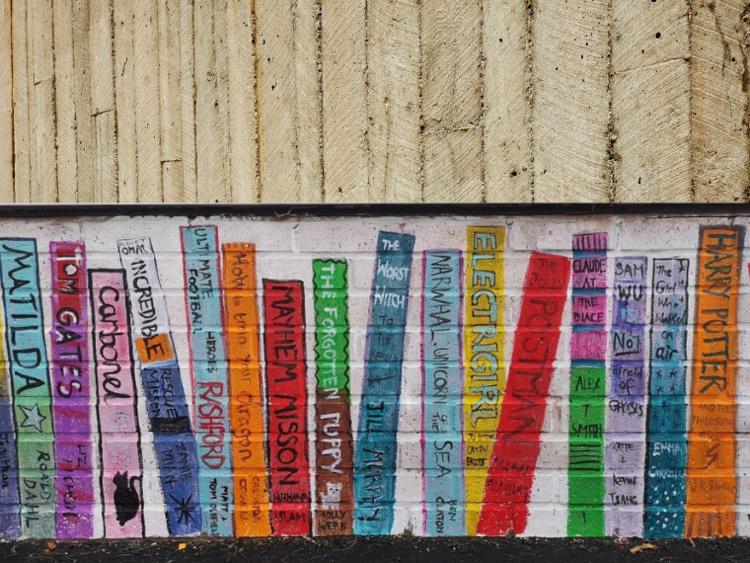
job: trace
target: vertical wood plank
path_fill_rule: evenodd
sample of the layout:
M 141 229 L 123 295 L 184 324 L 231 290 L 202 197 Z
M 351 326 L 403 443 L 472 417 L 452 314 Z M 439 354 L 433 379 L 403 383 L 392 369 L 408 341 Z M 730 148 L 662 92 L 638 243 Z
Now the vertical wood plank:
M 164 202 L 181 202 L 185 200 L 184 193 L 182 151 L 183 147 L 182 130 L 181 51 L 180 35 L 181 31 L 180 0 L 160 0 L 158 8 L 159 66 L 160 116 L 161 142 L 161 164 L 164 198 Z
M 27 29 L 27 3 L 22 0 L 14 0 L 11 7 L 12 13 L 13 89 L 14 150 L 14 180 L 15 202 L 20 203 L 29 203 L 31 199 L 31 161 L 30 140 L 29 85 L 28 55 L 27 42 L 28 38 Z
M 686 0 L 650 1 L 614 0 L 612 20 L 612 109 L 614 141 L 615 200 L 625 202 L 686 202 L 691 200 L 690 155 L 690 112 L 688 4 Z
M 13 154 L 13 84 L 11 0 L 0 0 L 0 203 L 12 203 L 14 199 Z
M 691 81 L 692 130 L 691 134 L 692 174 L 696 201 L 730 202 L 747 201 L 750 193 L 750 110 L 748 88 L 748 48 L 750 44 L 750 11 L 743 0 L 694 0 L 692 4 L 690 69 Z
M 370 155 L 367 202 L 418 202 L 422 200 L 422 168 L 420 80 L 421 51 L 420 40 L 420 0 L 367 0 L 367 90 L 368 142 Z
M 368 159 L 366 85 L 367 53 L 366 48 L 366 0 L 350 0 L 347 9 L 342 10 L 337 2 L 324 0 L 322 4 L 322 46 L 323 136 L 323 157 L 325 172 L 324 196 L 326 202 L 346 202 L 367 201 L 368 185 Z
M 213 2 L 209 0 L 199 0 L 195 6 L 195 55 L 196 129 L 198 200 L 206 202 L 222 202 L 227 200 L 224 160 L 228 157 L 222 144 L 221 113 L 224 108 L 220 107 L 218 82 L 221 70 L 217 63 L 217 50 L 214 36 L 220 32 L 214 26 L 222 27 L 220 22 L 216 22 Z
M 54 27 L 55 81 L 57 125 L 56 129 L 57 141 L 57 167 L 58 201 L 66 203 L 77 202 L 77 150 L 76 119 L 73 46 L 72 0 L 54 0 L 53 9 Z
M 317 65 L 317 3 L 312 0 L 284 0 L 272 3 L 260 1 L 255 2 L 256 26 L 258 116 L 261 200 L 265 202 L 318 202 L 322 195 L 322 175 L 319 143 L 320 137 L 320 114 Z
M 534 108 L 532 116 L 535 202 L 605 202 L 610 200 L 611 171 L 608 163 L 609 97 L 608 81 L 609 67 L 608 31 L 609 27 L 609 0 L 566 0 L 568 1 L 537 2 L 532 23 Z
M 531 138 L 531 114 L 532 94 L 529 87 L 531 79 L 531 38 L 529 26 L 531 22 L 526 0 L 511 0 L 500 2 L 493 0 L 484 0 L 484 27 L 483 32 L 485 63 L 484 83 L 485 95 L 484 154 L 485 166 L 486 200 L 492 202 L 529 203 L 533 201 L 533 184 Z
M 230 0 L 227 5 L 227 37 L 228 59 L 230 157 L 231 167 L 231 198 L 232 202 L 253 203 L 258 199 L 257 163 L 257 135 L 255 87 L 254 48 L 252 33 L 252 17 L 250 1 L 242 0 Z
M 423 152 L 424 179 L 423 200 L 429 202 L 481 202 L 484 198 L 484 181 L 482 91 L 483 86 L 481 69 L 482 47 L 482 0 L 444 0 L 440 2 L 423 2 L 421 22 L 422 76 Z
M 139 202 L 163 202 L 163 192 L 161 168 L 160 103 L 159 74 L 158 10 L 155 0 L 133 0 L 134 10 L 134 59 L 135 105 L 138 181 L 137 196 Z
M 265 202 L 292 202 L 301 201 L 300 190 L 298 143 L 298 116 L 296 112 L 296 84 L 294 74 L 294 0 L 282 0 L 271 5 L 261 0 L 255 2 L 257 67 L 258 127 L 260 161 L 259 161 L 261 200 Z
M 90 16 L 88 0 L 73 0 L 72 8 L 73 44 L 73 78 L 76 124 L 76 160 L 77 164 L 76 173 L 76 201 L 81 202 L 96 202 L 94 174 L 94 157 L 95 135 L 94 121 L 91 103 L 91 63 L 89 33 L 89 26 Z
M 213 10 L 214 14 L 214 33 L 213 37 L 215 54 L 217 95 L 218 103 L 218 127 L 217 131 L 221 158 L 219 162 L 221 181 L 222 201 L 227 202 L 232 200 L 229 116 L 229 74 L 227 26 L 227 0 L 221 1 L 214 0 Z M 244 78 L 250 81 L 250 76 Z
M 294 69 L 297 94 L 296 110 L 298 117 L 298 148 L 300 171 L 300 197 L 303 202 L 317 203 L 323 200 L 323 176 L 321 146 L 322 132 L 322 114 L 321 77 L 319 72 L 320 54 L 320 28 L 321 7 L 320 0 L 296 0 L 294 19 Z
M 30 62 L 29 89 L 33 119 L 31 130 L 33 139 L 31 141 L 31 200 L 35 203 L 57 203 L 57 190 L 55 134 L 54 50 L 53 39 L 52 0 L 38 0 L 28 4 L 29 14 L 29 56 Z
M 94 153 L 94 201 L 105 203 L 116 203 L 118 199 L 116 128 L 114 83 L 113 34 L 112 25 L 113 9 L 111 0 L 98 0 L 90 3 L 90 41 L 91 63 L 91 108 L 94 121 L 95 138 Z
M 180 201 L 187 203 L 197 201 L 196 150 L 194 61 L 195 57 L 194 46 L 194 8 L 192 0 L 180 0 L 180 72 L 182 139 L 183 190 Z
M 118 183 L 119 202 L 130 203 L 138 201 L 138 173 L 136 129 L 134 33 L 134 5 L 132 0 L 114 0 L 115 88 L 117 127 Z

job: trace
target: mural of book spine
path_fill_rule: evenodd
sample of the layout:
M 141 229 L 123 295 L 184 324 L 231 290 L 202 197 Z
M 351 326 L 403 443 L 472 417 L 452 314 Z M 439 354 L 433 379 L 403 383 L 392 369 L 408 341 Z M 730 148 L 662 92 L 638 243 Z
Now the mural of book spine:
M 198 484 L 198 465 L 196 448 L 178 362 L 173 344 L 165 298 L 159 278 L 154 252 L 149 238 L 118 240 L 119 257 L 126 274 L 135 344 L 149 420 L 165 503 L 168 532 L 174 536 L 195 534 L 201 531 L 201 507 Z
M 310 535 L 312 529 L 311 512 L 310 476 L 308 446 L 306 368 L 304 288 L 300 280 L 275 280 L 263 279 L 265 328 L 266 390 L 271 487 L 271 524 L 274 536 Z
M 504 314 L 505 303 L 504 254 L 506 231 L 504 226 L 473 226 L 467 228 L 464 335 L 464 421 L 463 425 L 465 480 L 465 508 L 466 532 L 469 536 L 476 535 L 478 522 L 493 445 L 506 385 Z
M 645 335 L 646 311 L 648 301 L 646 292 L 648 261 L 646 257 L 620 257 L 615 260 L 611 332 L 611 357 L 606 423 L 605 467 L 606 471 L 605 484 L 606 497 L 605 530 L 607 535 L 642 536 L 643 510 L 643 476 L 645 425 L 645 410 L 647 386 L 647 375 L 645 359 L 646 340 Z
M 0 243 L 0 281 L 3 291 L 6 349 L 12 389 L 17 442 L 18 480 L 20 488 L 20 536 L 35 538 L 56 538 L 55 444 L 54 446 L 52 403 L 47 350 L 44 332 L 45 326 L 41 296 L 37 245 L 34 238 L 1 238 Z M 16 536 L 16 531 L 11 520 L 9 529 L 3 535 Z
M 56 436 L 55 446 L 57 463 L 56 481 L 57 507 L 56 529 L 58 539 L 89 538 L 93 535 L 94 502 L 90 408 L 89 401 L 90 391 L 87 291 L 85 248 L 84 242 L 50 242 L 50 248 L 52 293 L 51 297 L 52 313 L 51 328 L 49 332 L 52 362 L 54 424 Z
M 357 535 L 385 535 L 390 534 L 394 518 L 398 418 L 400 402 L 404 339 L 412 258 L 415 236 L 381 231 L 378 236 L 376 256 L 370 301 L 370 317 L 366 339 L 365 369 L 355 451 L 355 474 L 354 478 L 355 512 L 354 530 Z
M 464 493 L 462 432 L 462 404 L 461 287 L 462 261 L 460 251 L 436 251 L 423 252 L 423 265 L 424 295 L 422 305 L 422 373 L 424 410 L 423 421 L 423 473 L 425 534 L 435 536 L 459 536 L 465 534 Z
M 223 258 L 225 325 L 231 396 L 230 409 L 235 500 L 234 509 L 235 534 L 239 537 L 270 535 L 270 504 L 268 490 L 268 465 L 266 457 L 266 431 L 262 385 L 260 346 L 260 324 L 257 299 L 256 262 L 255 246 L 249 243 L 228 243 L 223 245 Z
M 192 372 L 195 429 L 200 470 L 200 499 L 202 507 L 202 529 L 205 534 L 213 536 L 233 536 L 233 485 L 231 455 L 231 433 L 229 425 L 229 386 L 224 334 L 218 251 L 218 233 L 215 226 L 181 227 L 186 311 Z
M 140 428 L 137 413 L 137 395 L 127 292 L 124 270 L 90 269 L 88 273 L 97 395 L 97 412 L 100 431 L 99 438 L 100 484 L 102 496 L 102 511 L 105 537 L 112 538 L 140 537 L 144 535 L 143 494 L 142 486 L 143 470 Z
M 486 535 L 503 535 L 509 532 L 519 534 L 525 531 L 528 520 L 532 483 L 541 446 L 540 439 L 554 363 L 561 331 L 561 322 L 570 279 L 570 258 L 533 251 L 530 259 L 524 283 L 520 315 L 516 330 L 504 404 L 498 424 L 477 532 Z
M 687 444 L 686 392 L 688 365 L 687 337 L 688 309 L 689 260 L 684 258 L 662 258 L 653 260 L 649 402 L 647 416 L 647 453 L 645 475 L 645 499 L 644 536 L 650 538 L 680 538 L 684 533 L 685 516 Z
M 745 231 L 743 226 L 701 226 L 696 281 L 695 331 L 693 355 L 693 372 L 691 381 L 690 430 L 691 437 L 688 448 L 688 463 L 685 536 L 690 537 L 715 536 L 731 536 L 735 534 L 736 520 L 735 507 L 737 496 L 736 443 L 736 395 L 738 364 L 738 340 L 737 325 L 742 253 Z
M 606 382 L 605 365 L 607 347 L 605 326 L 607 317 L 607 280 L 608 262 L 607 257 L 608 235 L 603 233 L 579 233 L 573 236 L 571 366 L 570 371 L 569 404 L 568 516 L 567 530 L 569 536 L 602 536 L 604 532 L 604 433 Z
M 313 265 L 315 324 L 316 411 L 316 524 L 315 535 L 351 535 L 353 527 L 353 462 L 349 375 L 349 336 L 347 262 L 343 260 L 331 260 L 315 259 Z

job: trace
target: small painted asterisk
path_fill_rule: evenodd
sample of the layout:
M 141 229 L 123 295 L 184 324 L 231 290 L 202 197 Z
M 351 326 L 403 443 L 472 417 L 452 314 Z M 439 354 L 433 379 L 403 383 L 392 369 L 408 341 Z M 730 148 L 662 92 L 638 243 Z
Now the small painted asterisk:
M 192 494 L 187 497 L 188 498 L 179 499 L 170 494 L 170 497 L 178 504 L 179 516 L 178 522 L 187 525 L 193 518 L 193 513 L 196 507 L 196 504 L 191 502 L 192 500 Z

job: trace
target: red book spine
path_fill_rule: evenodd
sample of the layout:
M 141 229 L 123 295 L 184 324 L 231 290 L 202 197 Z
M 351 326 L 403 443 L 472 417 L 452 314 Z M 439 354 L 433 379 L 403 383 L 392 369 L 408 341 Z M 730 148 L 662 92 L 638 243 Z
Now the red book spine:
M 486 535 L 501 535 L 511 532 L 518 534 L 525 532 L 533 479 L 540 450 L 540 437 L 560 334 L 560 326 L 567 296 L 570 274 L 570 260 L 566 257 L 535 252 L 531 256 L 525 280 L 519 321 L 515 336 L 505 395 L 486 483 L 485 495 L 477 532 Z
M 264 339 L 266 366 L 265 370 L 271 491 L 271 523 L 274 536 L 297 535 L 311 535 L 311 502 L 307 433 L 307 407 L 304 296 L 303 283 L 299 281 L 263 280 L 265 330 Z

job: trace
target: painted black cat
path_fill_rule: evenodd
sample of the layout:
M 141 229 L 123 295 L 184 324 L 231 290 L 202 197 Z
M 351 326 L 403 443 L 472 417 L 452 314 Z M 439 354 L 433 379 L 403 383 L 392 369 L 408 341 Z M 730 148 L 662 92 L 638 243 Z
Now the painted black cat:
M 140 480 L 140 477 L 134 476 L 128 480 L 128 471 L 122 473 L 118 472 L 113 478 L 113 483 L 117 486 L 114 495 L 114 500 L 116 511 L 117 520 L 121 526 L 136 516 L 140 508 L 140 498 L 138 492 L 134 486 L 134 482 Z

